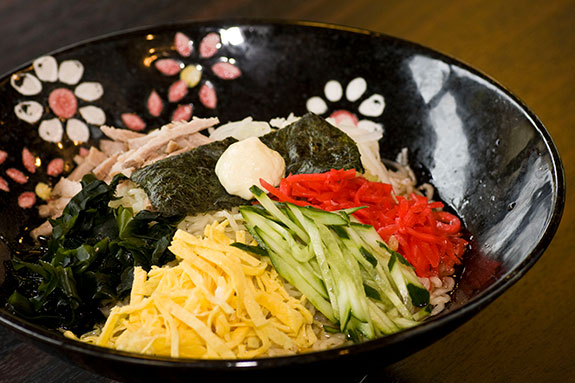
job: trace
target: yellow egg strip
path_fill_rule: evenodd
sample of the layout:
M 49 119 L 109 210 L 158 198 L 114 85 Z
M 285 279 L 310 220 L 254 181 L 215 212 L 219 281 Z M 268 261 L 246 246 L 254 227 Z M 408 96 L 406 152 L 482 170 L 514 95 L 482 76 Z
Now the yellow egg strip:
M 130 296 L 130 303 L 133 305 L 141 302 L 145 295 L 144 291 L 144 284 L 147 277 L 147 273 L 143 269 L 139 268 L 134 268 L 134 274 L 131 293 Z
M 176 304 L 171 299 L 167 299 L 158 304 L 159 307 L 164 306 L 171 314 L 194 330 L 200 337 L 204 339 L 209 346 L 217 353 L 219 357 L 226 358 L 235 358 L 234 354 L 221 339 L 210 330 L 207 326 L 188 311 Z
M 173 357 L 180 357 L 179 346 L 180 343 L 179 338 L 179 334 L 176 322 L 170 312 L 165 307 L 160 300 L 156 305 L 165 322 L 164 326 L 168 329 L 170 336 L 170 355 Z
M 187 275 L 194 283 L 196 287 L 201 289 L 207 299 L 208 299 L 214 304 L 221 307 L 226 313 L 231 314 L 234 312 L 233 308 L 229 304 L 223 300 L 214 295 L 208 291 L 204 284 L 204 279 L 200 273 L 189 265 L 189 263 L 181 262 L 179 266 L 181 266 L 184 270 Z

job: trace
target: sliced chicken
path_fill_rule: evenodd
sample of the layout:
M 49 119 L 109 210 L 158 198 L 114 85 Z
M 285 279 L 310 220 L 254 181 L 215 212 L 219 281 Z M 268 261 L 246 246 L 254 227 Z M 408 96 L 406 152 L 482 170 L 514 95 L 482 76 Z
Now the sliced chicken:
M 132 139 L 146 136 L 146 134 L 136 132 L 131 130 L 114 128 L 109 126 L 104 125 L 99 128 L 103 133 L 105 135 L 115 141 L 126 142 Z
M 112 156 L 116 154 L 122 153 L 126 151 L 127 147 L 126 143 L 121 141 L 115 141 L 103 139 L 104 140 L 100 140 L 99 144 L 100 150 L 108 156 Z
M 95 176 L 99 179 L 105 180 L 108 176 L 113 166 L 117 161 L 117 160 L 120 155 L 120 153 L 115 153 L 102 162 L 92 170 Z
M 88 154 L 82 163 L 77 166 L 67 178 L 73 181 L 78 181 L 82 179 L 82 177 L 90 172 L 97 166 L 108 158 L 105 153 L 102 152 L 95 147 L 91 147 Z
M 66 177 L 62 177 L 54 187 L 52 193 L 52 197 L 72 197 L 76 194 L 82 189 L 81 185 L 79 181 L 73 181 Z

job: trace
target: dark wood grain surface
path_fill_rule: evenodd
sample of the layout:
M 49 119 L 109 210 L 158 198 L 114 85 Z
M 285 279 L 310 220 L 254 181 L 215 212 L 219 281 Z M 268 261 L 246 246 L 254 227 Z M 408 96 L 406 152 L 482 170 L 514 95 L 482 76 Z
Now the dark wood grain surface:
M 0 0 L 0 73 L 57 48 L 85 39 L 127 28 L 167 22 L 234 17 L 254 17 L 314 20 L 365 28 L 417 42 L 458 58 L 493 77 L 513 92 L 535 111 L 551 133 L 558 147 L 564 163 L 568 187 L 565 212 L 556 237 L 538 263 L 512 288 L 469 322 L 426 349 L 382 370 L 380 375 L 367 377 L 364 382 L 560 382 L 575 381 L 575 327 L 572 322 L 575 312 L 575 253 L 574 249 L 575 201 L 573 189 L 569 187 L 575 179 L 575 130 L 573 114 L 575 107 L 575 0 L 520 1 L 463 1 L 307 0 L 301 1 L 279 0 L 173 0 L 169 1 L 135 0 L 68 1 L 64 0 Z M 0 382 L 106 382 L 110 381 L 61 361 L 21 340 L 6 330 L 0 327 Z

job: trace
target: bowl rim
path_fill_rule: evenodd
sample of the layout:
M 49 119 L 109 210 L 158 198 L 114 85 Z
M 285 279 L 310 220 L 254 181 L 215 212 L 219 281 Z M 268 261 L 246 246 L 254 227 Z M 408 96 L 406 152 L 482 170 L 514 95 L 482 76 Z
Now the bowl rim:
M 437 330 L 450 325 L 458 327 L 491 303 L 520 279 L 538 260 L 551 242 L 557 230 L 562 217 L 566 197 L 564 169 L 558 150 L 550 134 L 535 113 L 517 96 L 490 76 L 474 68 L 465 62 L 450 55 L 414 42 L 371 30 L 338 24 L 315 21 L 266 18 L 255 18 L 233 17 L 226 18 L 183 21 L 145 25 L 104 34 L 79 41 L 45 53 L 45 55 L 55 55 L 76 49 L 89 44 L 101 43 L 147 32 L 168 30 L 177 28 L 226 27 L 240 26 L 245 27 L 254 26 L 258 27 L 289 26 L 311 30 L 326 30 L 365 35 L 372 38 L 396 42 L 431 57 L 464 69 L 500 91 L 523 112 L 544 142 L 551 159 L 553 178 L 553 194 L 552 213 L 541 236 L 540 240 L 523 261 L 507 273 L 505 277 L 495 282 L 484 291 L 448 313 L 441 314 L 412 328 L 380 338 L 356 344 L 326 350 L 286 356 L 245 359 L 191 359 L 144 355 L 104 348 L 73 340 L 14 315 L 0 307 L 0 324 L 43 345 L 58 347 L 87 356 L 136 365 L 198 369 L 213 371 L 232 368 L 252 370 L 261 370 L 283 366 L 292 366 L 324 361 L 342 357 L 347 358 L 398 344 L 407 339 L 421 337 L 427 332 Z M 0 85 L 13 74 L 31 66 L 33 59 L 0 75 Z

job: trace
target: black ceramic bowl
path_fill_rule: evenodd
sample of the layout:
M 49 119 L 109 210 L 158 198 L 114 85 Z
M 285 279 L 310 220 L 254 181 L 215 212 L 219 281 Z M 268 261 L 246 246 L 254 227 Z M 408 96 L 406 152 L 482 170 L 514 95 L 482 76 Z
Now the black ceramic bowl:
M 564 203 L 564 176 L 556 147 L 538 118 L 512 94 L 486 76 L 456 60 L 420 46 L 380 34 L 366 31 L 311 23 L 285 23 L 253 21 L 219 21 L 152 27 L 106 37 L 51 53 L 40 60 L 25 65 L 0 79 L 0 236 L 0 257 L 7 259 L 24 231 L 40 222 L 31 192 L 39 182 L 53 183 L 57 178 L 57 164 L 50 161 L 62 157 L 66 172 L 74 155 L 100 140 L 99 124 L 147 130 L 159 127 L 173 117 L 217 116 L 224 122 L 250 117 L 266 120 L 277 116 L 300 115 L 310 109 L 325 116 L 342 109 L 361 119 L 383 124 L 382 157 L 393 159 L 402 148 L 409 147 L 411 164 L 420 180 L 433 182 L 441 199 L 460 215 L 471 235 L 471 250 L 464 260 L 464 269 L 451 305 L 443 313 L 414 328 L 376 340 L 352 346 L 298 356 L 249 360 L 182 360 L 148 357 L 108 350 L 69 340 L 56 333 L 0 310 L 0 322 L 33 342 L 83 367 L 117 379 L 138 380 L 223 380 L 234 377 L 261 377 L 305 380 L 315 370 L 334 377 L 358 377 L 419 350 L 468 320 L 522 277 L 541 255 L 557 230 Z M 183 67 L 202 69 L 198 85 L 169 90 Z M 24 147 L 37 158 L 32 163 L 22 155 Z M 356 92 L 345 92 L 351 82 Z M 341 88 L 341 96 L 331 90 Z

